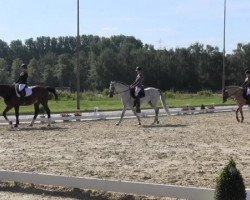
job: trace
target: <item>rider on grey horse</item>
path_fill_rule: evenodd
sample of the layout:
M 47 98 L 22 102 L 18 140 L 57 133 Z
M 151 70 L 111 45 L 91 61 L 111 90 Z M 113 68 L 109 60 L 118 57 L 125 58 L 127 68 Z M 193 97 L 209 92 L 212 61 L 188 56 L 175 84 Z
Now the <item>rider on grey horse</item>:
M 135 95 L 134 108 L 136 105 L 136 112 L 139 113 L 141 112 L 140 107 L 140 99 L 143 95 L 143 80 L 144 80 L 142 68 L 138 66 L 135 71 L 137 72 L 137 76 L 135 82 L 131 84 L 130 88 L 135 91 Z
M 246 90 L 246 94 L 247 104 L 250 104 L 250 70 L 247 70 L 245 73 L 246 77 L 245 81 L 242 85 L 242 87 Z
M 18 89 L 20 93 L 20 101 L 23 102 L 24 100 L 24 98 L 26 94 L 25 88 L 27 87 L 27 83 L 28 75 L 27 66 L 26 64 L 22 64 L 20 67 L 22 71 L 19 76 L 18 81 L 17 79 L 16 84 L 18 84 Z

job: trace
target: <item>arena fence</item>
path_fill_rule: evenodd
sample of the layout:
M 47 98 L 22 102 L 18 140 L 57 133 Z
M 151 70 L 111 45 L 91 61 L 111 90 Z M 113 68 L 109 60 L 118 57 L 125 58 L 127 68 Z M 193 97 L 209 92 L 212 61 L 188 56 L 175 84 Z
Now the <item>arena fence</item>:
M 119 119 L 121 115 L 121 113 L 116 111 L 112 112 L 99 112 L 95 110 L 94 112 L 86 114 L 84 113 L 83 112 L 81 116 L 76 116 L 72 113 L 59 116 L 59 115 L 51 117 L 52 122 L 74 121 L 78 121 L 99 120 L 104 120 Z M 170 115 L 191 115 L 213 113 L 227 112 L 231 112 L 236 110 L 236 107 L 232 107 L 224 106 L 226 107 L 222 107 L 213 109 L 202 109 L 204 110 L 199 109 L 191 110 L 192 109 L 187 110 L 183 110 L 179 109 L 170 110 Z M 141 117 L 153 117 L 154 115 L 154 111 L 150 110 L 144 110 Z M 32 116 L 28 117 L 24 117 L 23 119 L 22 115 L 20 118 L 20 122 L 31 122 L 32 118 Z M 46 116 L 47 115 L 43 116 L 39 115 L 36 121 L 37 122 L 45 122 L 47 121 Z M 135 118 L 134 114 L 131 112 L 127 112 L 124 118 Z M 167 115 L 162 109 L 159 115 L 160 116 L 167 116 Z M 0 124 L 6 124 L 6 122 L 2 117 L 0 120 Z M 14 121 L 14 116 L 10 116 L 10 119 Z M 248 110 L 250 109 L 245 107 L 243 110 Z
M 164 197 L 168 197 L 181 199 L 196 200 L 214 200 L 214 190 L 212 189 L 191 187 L 178 186 L 148 183 L 136 182 L 122 181 L 102 179 L 92 178 L 78 177 L 74 177 L 58 175 L 53 175 L 24 172 L 8 171 L 0 170 L 0 181 L 11 181 L 23 183 L 28 183 L 36 185 L 60 186 L 63 187 L 71 188 L 88 189 L 115 192 L 130 194 L 144 195 L 149 196 Z M 250 189 L 247 189 L 247 200 L 250 200 Z
M 100 179 L 94 178 L 74 177 L 53 175 L 32 173 L 25 172 L 5 171 L 0 171 L 0 181 L 12 181 L 25 183 L 29 183 L 37 185 L 46 185 L 59 186 L 71 188 L 77 188 L 98 190 L 124 193 L 142 195 L 162 197 L 168 197 L 185 199 L 194 200 L 201 200 L 199 199 L 208 200 L 212 200 L 214 197 L 214 190 L 212 189 L 188 187 L 158 184 L 145 183 L 135 182 L 121 181 Z M 247 200 L 250 200 L 250 190 L 247 190 Z

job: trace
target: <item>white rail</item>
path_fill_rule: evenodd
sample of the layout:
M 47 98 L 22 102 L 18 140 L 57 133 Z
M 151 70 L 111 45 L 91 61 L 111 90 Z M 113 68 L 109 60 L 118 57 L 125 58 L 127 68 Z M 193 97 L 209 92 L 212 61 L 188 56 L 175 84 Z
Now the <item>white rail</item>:
M 178 198 L 192 200 L 214 200 L 214 190 L 212 189 L 191 187 L 178 186 L 148 183 L 136 182 L 122 181 L 102 179 L 93 178 L 77 177 L 73 177 L 57 175 L 40 174 L 36 173 L 22 172 L 10 171 L 0 170 L 0 181 L 12 181 L 24 183 L 29 183 L 37 185 L 44 185 L 59 186 L 71 188 L 88 189 L 116 192 L 131 194 L 144 195 L 150 196 Z M 250 189 L 247 189 L 247 200 L 250 200 Z
M 100 120 L 119 119 L 121 114 L 122 113 L 115 111 L 117 112 L 94 112 L 87 115 L 85 112 L 83 116 L 75 116 L 72 114 L 69 115 L 64 117 L 60 116 L 52 116 L 51 119 L 53 121 L 61 121 L 59 122 L 66 121 L 77 121 L 75 120 L 81 121 L 96 120 Z M 175 109 L 171 111 L 170 112 L 171 115 L 175 115 L 196 114 L 216 113 L 225 112 L 230 112 L 235 111 L 235 107 L 220 107 L 222 108 L 209 109 L 199 110 L 201 109 L 183 111 L 179 109 Z M 150 117 L 154 116 L 154 112 L 145 110 L 142 114 L 142 117 Z M 26 117 L 24 118 L 20 117 L 20 122 L 31 122 L 32 118 L 32 116 Z M 134 114 L 132 113 L 128 113 L 123 117 L 126 118 L 135 118 Z M 38 117 L 36 121 L 39 122 L 47 121 L 47 119 Z M 0 120 L 0 124 L 7 124 L 5 120 L 3 118 L 1 119 Z M 162 112 L 158 115 L 161 116 L 166 116 L 168 115 Z M 10 120 L 14 120 L 14 116 L 10 116 Z M 249 108 L 244 108 L 244 110 L 249 110 Z

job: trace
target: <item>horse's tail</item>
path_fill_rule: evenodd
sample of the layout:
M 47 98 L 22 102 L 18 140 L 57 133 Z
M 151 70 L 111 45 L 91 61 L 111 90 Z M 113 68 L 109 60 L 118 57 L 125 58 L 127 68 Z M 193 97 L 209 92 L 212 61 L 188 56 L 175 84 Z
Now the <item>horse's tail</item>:
M 58 100 L 58 94 L 56 93 L 56 89 L 53 87 L 47 86 L 46 89 L 47 91 L 53 93 L 55 97 L 55 100 Z
M 170 112 L 166 104 L 166 99 L 165 101 L 166 97 L 164 94 L 164 92 L 163 94 L 161 90 L 158 90 L 160 95 L 160 99 L 163 107 L 165 111 L 169 116 L 170 114 Z

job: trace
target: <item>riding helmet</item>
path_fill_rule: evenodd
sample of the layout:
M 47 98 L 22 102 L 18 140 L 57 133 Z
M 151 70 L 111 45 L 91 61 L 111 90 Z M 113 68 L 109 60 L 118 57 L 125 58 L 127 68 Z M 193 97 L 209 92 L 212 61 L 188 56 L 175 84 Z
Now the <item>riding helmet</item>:
M 26 64 L 22 64 L 20 67 L 20 68 L 27 69 L 27 65 Z
M 142 71 L 142 68 L 139 66 L 137 66 L 135 71 Z
M 250 74 L 250 70 L 246 70 L 245 74 Z

